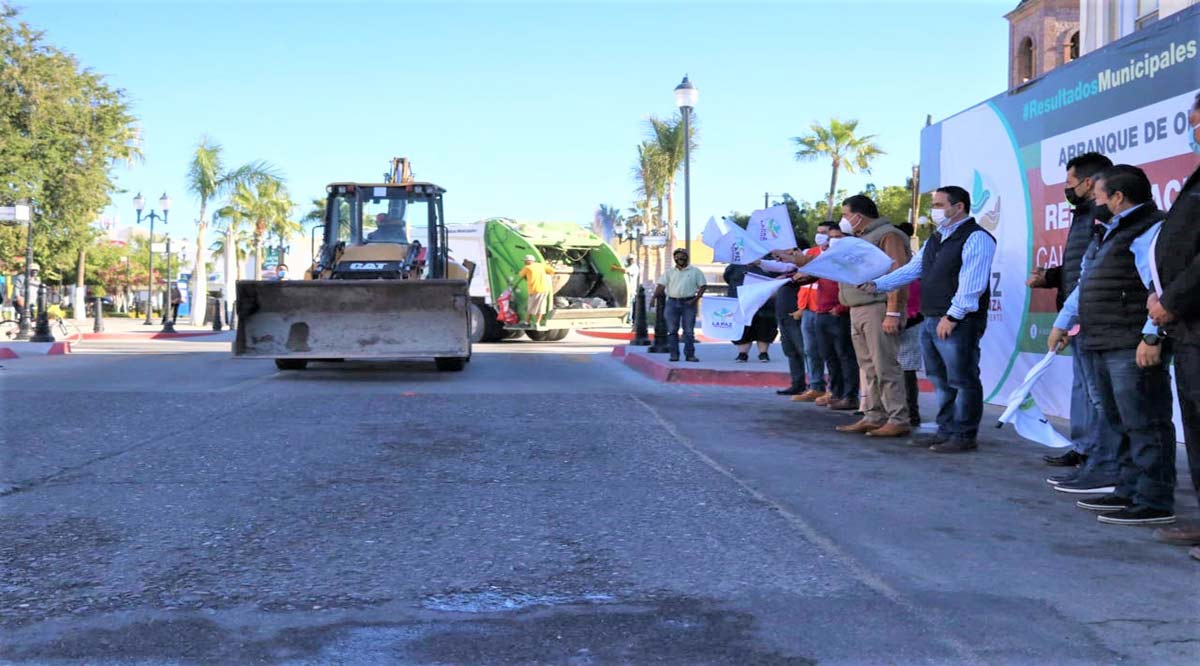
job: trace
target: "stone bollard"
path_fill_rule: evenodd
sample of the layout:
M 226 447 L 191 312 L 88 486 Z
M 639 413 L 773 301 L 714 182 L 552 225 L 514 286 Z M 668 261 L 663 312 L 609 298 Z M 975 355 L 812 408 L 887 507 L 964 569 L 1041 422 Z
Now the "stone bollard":
M 44 284 L 39 286 L 37 299 L 38 303 L 38 312 L 36 324 L 33 335 L 30 339 L 33 342 L 54 342 L 55 339 L 50 329 L 48 317 L 46 310 L 46 287 Z
M 98 333 L 104 332 L 103 313 L 102 315 L 103 303 L 103 299 L 99 296 L 94 297 L 95 305 L 95 311 L 93 328 L 93 332 Z
M 212 311 L 212 330 L 217 331 L 222 331 L 222 313 L 224 305 L 221 299 L 210 300 Z
M 668 342 L 668 332 L 665 311 L 666 297 L 665 294 L 655 299 L 655 308 L 656 318 L 653 344 L 648 351 L 651 353 L 668 353 L 670 350 Z

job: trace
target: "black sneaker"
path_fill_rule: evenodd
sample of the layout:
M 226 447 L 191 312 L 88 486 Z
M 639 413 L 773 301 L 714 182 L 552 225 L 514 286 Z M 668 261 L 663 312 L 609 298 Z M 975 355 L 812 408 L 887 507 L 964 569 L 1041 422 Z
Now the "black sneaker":
M 699 362 L 700 358 L 699 360 L 698 357 L 694 356 L 688 356 L 684 359 L 688 362 Z
M 1107 494 L 1115 491 L 1115 483 L 1111 481 L 1107 481 L 1090 479 L 1078 479 L 1068 482 L 1061 482 L 1054 486 L 1054 490 L 1065 493 L 1080 494 Z
M 776 391 L 777 395 L 787 395 L 785 396 L 797 395 L 805 392 L 808 389 L 805 387 L 798 388 L 793 386 L 785 389 L 781 389 Z
M 1175 522 L 1176 517 L 1173 511 L 1151 508 L 1151 507 L 1135 505 L 1127 508 L 1098 516 L 1098 521 L 1102 523 L 1124 525 L 1146 525 L 1167 524 Z
M 1100 497 L 1082 500 L 1076 502 L 1076 506 L 1082 509 L 1100 512 L 1113 512 L 1133 507 L 1133 503 L 1131 499 L 1111 494 Z
M 1053 475 L 1045 479 L 1046 483 L 1056 486 L 1065 483 L 1074 483 L 1078 478 L 1078 471 L 1074 471 L 1068 473 Z
M 769 362 L 770 360 L 768 353 L 764 352 L 763 352 L 758 355 L 759 362 Z
M 1086 462 L 1087 456 L 1072 450 L 1059 456 L 1046 455 L 1042 457 L 1046 464 L 1053 466 L 1074 467 Z
M 670 362 L 679 362 L 681 358 L 677 355 L 672 355 L 668 358 Z
M 734 361 L 738 363 L 743 363 L 748 362 L 748 353 L 738 353 Z

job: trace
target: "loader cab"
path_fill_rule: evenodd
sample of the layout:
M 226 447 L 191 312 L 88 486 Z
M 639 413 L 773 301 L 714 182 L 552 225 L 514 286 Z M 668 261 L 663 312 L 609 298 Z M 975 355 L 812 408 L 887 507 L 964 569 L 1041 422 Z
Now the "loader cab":
M 335 183 L 328 186 L 323 244 L 317 272 L 320 276 L 336 279 L 442 279 L 447 277 L 446 233 L 443 220 L 442 196 L 445 189 L 430 183 Z

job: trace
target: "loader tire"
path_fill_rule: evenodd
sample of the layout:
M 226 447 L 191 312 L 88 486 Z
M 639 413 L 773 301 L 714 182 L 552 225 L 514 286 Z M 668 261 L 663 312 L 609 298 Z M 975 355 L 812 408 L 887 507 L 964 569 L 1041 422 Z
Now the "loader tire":
M 552 329 L 547 331 L 528 330 L 526 333 L 531 340 L 539 342 L 550 342 L 562 340 L 569 333 L 569 329 Z
M 301 359 L 275 359 L 275 364 L 278 370 L 302 370 L 306 368 L 308 361 Z
M 559 341 L 565 339 L 569 334 L 571 329 L 565 328 L 552 331 L 553 335 L 550 339 L 552 341 Z
M 498 314 L 496 310 L 487 304 L 474 301 L 471 305 L 471 339 L 472 343 L 482 342 L 487 343 L 500 341 L 504 337 L 505 331 L 502 324 L 497 318 Z
M 436 368 L 440 371 L 458 372 L 464 369 L 468 359 L 460 357 L 437 357 L 435 361 Z

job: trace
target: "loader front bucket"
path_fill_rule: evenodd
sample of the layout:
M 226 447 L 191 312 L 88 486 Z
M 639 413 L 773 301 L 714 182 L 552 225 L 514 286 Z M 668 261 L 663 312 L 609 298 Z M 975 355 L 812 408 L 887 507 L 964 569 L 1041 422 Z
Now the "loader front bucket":
M 469 335 L 469 299 L 467 282 L 462 280 L 321 280 L 313 281 L 238 281 L 237 286 L 237 332 L 233 347 L 234 357 L 285 359 L 404 359 L 469 358 L 471 350 Z

